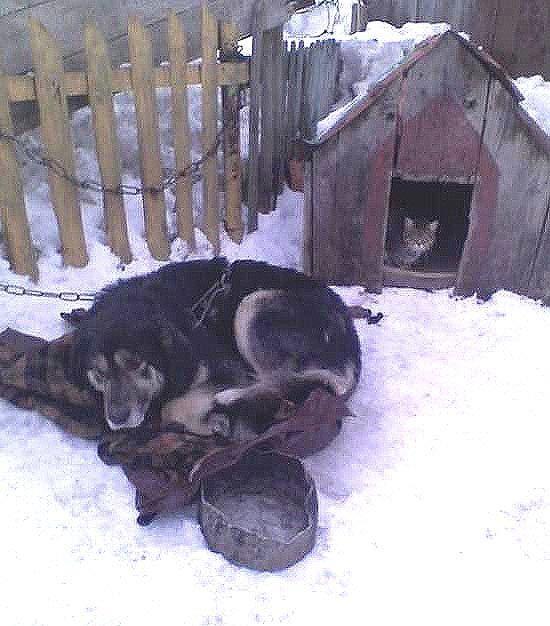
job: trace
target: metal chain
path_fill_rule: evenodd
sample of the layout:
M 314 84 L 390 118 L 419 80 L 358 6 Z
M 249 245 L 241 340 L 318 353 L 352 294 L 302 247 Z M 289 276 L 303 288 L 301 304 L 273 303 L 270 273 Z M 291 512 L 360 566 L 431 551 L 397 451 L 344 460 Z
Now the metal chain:
M 6 141 L 11 143 L 18 149 L 31 161 L 52 171 L 58 176 L 69 182 L 76 187 L 87 190 L 123 196 L 128 195 L 138 196 L 147 192 L 156 193 L 161 193 L 168 188 L 187 176 L 197 174 L 205 161 L 216 154 L 223 138 L 224 128 L 217 133 L 214 145 L 197 160 L 192 162 L 181 171 L 175 171 L 164 178 L 159 187 L 122 184 L 115 188 L 110 188 L 97 181 L 89 179 L 80 179 L 68 173 L 60 162 L 45 155 L 40 148 L 33 147 L 15 135 L 0 130 L 0 141 Z
M 82 301 L 92 301 L 96 298 L 94 293 L 82 293 L 66 291 L 58 292 L 47 291 L 33 288 L 27 288 L 22 286 L 5 283 L 0 283 L 0 291 L 10 295 L 22 296 L 27 295 L 29 296 L 53 298 L 71 302 Z

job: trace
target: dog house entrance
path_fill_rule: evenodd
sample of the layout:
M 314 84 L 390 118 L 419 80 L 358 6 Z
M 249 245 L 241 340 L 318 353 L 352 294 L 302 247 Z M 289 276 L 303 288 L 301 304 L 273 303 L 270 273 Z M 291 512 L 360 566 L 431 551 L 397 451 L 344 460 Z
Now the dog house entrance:
M 469 219 L 473 185 L 445 182 L 420 182 L 394 177 L 392 182 L 385 245 L 384 268 L 384 284 L 399 286 L 414 286 L 441 287 L 454 285 L 465 241 L 468 233 Z M 423 278 L 427 285 L 419 283 Z

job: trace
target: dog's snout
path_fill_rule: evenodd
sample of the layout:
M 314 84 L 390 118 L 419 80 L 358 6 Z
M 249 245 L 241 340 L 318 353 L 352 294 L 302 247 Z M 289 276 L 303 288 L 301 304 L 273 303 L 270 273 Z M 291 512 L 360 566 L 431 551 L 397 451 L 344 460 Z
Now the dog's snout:
M 122 407 L 115 410 L 111 410 L 109 417 L 109 419 L 113 424 L 120 425 L 125 423 L 129 420 L 131 413 L 131 409 L 124 407 Z

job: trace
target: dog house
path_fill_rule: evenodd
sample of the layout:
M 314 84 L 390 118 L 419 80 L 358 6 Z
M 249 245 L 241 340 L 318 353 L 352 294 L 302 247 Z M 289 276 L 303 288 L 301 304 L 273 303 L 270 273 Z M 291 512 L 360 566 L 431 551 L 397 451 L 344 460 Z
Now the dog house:
M 422 43 L 402 63 L 363 96 L 357 98 L 338 114 L 332 114 L 333 122 L 316 137 L 305 143 L 305 267 L 315 276 L 334 284 L 364 284 L 370 291 L 379 292 L 384 285 L 430 288 L 454 287 L 458 294 L 487 296 L 501 287 L 539 298 L 550 298 L 550 139 L 521 106 L 522 95 L 496 61 L 451 30 Z M 425 262 L 408 269 L 391 266 L 385 261 L 386 240 L 391 234 L 394 212 L 404 209 L 413 218 L 439 221 L 436 244 Z

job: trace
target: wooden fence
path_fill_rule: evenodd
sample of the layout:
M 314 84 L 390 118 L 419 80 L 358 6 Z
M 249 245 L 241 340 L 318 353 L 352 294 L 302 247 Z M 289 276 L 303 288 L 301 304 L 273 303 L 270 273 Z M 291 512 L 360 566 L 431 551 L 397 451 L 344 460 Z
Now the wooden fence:
M 258 212 L 265 213 L 273 210 L 286 173 L 285 168 L 289 158 L 293 158 L 297 139 L 314 135 L 317 122 L 328 114 L 337 97 L 337 80 L 339 68 L 339 44 L 333 40 L 318 41 L 306 48 L 302 40 L 298 45 L 293 41 L 289 47 L 282 37 L 282 29 L 278 28 L 260 33 L 255 33 L 251 68 L 250 125 L 249 132 L 250 140 L 248 201 L 249 209 L 249 226 L 255 228 Z
M 550 80 L 550 46 L 549 41 L 550 21 L 550 2 L 546 0 L 369 0 L 367 4 L 368 8 L 368 19 L 373 20 L 386 20 L 398 26 L 411 21 L 448 22 L 456 29 L 470 33 L 474 42 L 483 46 L 514 76 L 523 75 L 542 74 Z
M 161 260 L 168 259 L 169 245 L 163 188 L 166 182 L 162 176 L 159 133 L 155 94 L 156 87 L 171 87 L 176 176 L 177 234 L 193 247 L 194 241 L 191 195 L 191 176 L 178 175 L 188 171 L 191 165 L 190 138 L 187 105 L 187 85 L 202 83 L 203 203 L 203 229 L 215 250 L 219 251 L 219 226 L 221 218 L 216 160 L 218 136 L 217 89 L 221 86 L 224 106 L 225 194 L 224 220 L 228 233 L 238 242 L 242 236 L 239 135 L 239 88 L 250 80 L 248 64 L 229 60 L 237 38 L 236 30 L 228 25 L 220 25 L 204 7 L 202 13 L 202 64 L 188 64 L 184 26 L 173 11 L 168 17 L 169 66 L 153 67 L 151 34 L 137 18 L 130 18 L 128 28 L 130 69 L 113 69 L 104 37 L 93 24 L 87 26 L 85 36 L 87 72 L 64 72 L 60 47 L 38 20 L 29 20 L 34 76 L 8 76 L 0 72 L 0 130 L 6 139 L 0 140 L 0 205 L 4 234 L 12 267 L 18 273 L 37 277 L 36 262 L 33 255 L 19 169 L 13 139 L 13 125 L 9 103 L 37 101 L 40 111 L 42 148 L 47 162 L 56 166 L 49 171 L 50 197 L 57 220 L 64 262 L 74 266 L 84 266 L 88 259 L 79 203 L 67 100 L 67 96 L 87 96 L 92 110 L 97 154 L 101 177 L 107 239 L 111 249 L 125 261 L 131 260 L 121 182 L 120 152 L 113 106 L 113 93 L 132 90 L 135 99 L 146 236 L 152 256 Z M 216 59 L 221 38 L 221 63 Z

